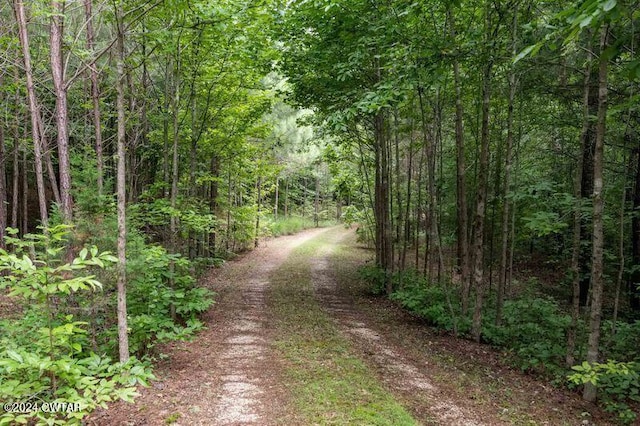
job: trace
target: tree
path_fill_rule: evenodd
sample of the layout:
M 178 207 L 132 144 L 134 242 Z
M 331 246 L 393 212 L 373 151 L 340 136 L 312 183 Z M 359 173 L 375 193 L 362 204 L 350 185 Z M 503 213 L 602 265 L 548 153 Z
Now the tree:
M 125 363 L 129 358 L 128 326 L 127 321 L 126 260 L 126 242 L 127 238 L 126 221 L 126 129 L 125 102 L 125 41 L 123 11 L 121 5 L 115 5 L 116 43 L 116 62 L 117 72 L 116 76 L 117 108 L 117 179 L 116 187 L 117 197 L 117 218 L 118 228 L 117 251 L 118 258 L 117 299 L 118 341 L 120 363 Z

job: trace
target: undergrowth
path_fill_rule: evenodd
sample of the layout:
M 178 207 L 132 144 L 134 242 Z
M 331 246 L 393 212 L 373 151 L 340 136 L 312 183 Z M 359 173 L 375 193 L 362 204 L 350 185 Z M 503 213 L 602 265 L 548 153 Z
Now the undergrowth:
M 482 336 L 484 342 L 502 350 L 514 365 L 524 371 L 544 375 L 557 383 L 563 381 L 573 387 L 589 382 L 594 384 L 599 390 L 599 399 L 605 410 L 614 414 L 621 423 L 630 424 L 637 420 L 637 413 L 633 412 L 632 404 L 640 402 L 640 320 L 633 323 L 617 322 L 603 321 L 601 344 L 601 354 L 607 362 L 577 365 L 570 371 L 565 367 L 566 337 L 571 317 L 564 312 L 555 300 L 533 295 L 524 295 L 519 298 L 505 301 L 501 324 L 496 324 L 495 300 L 490 298 L 485 309 Z M 434 327 L 468 337 L 471 329 L 471 317 L 463 315 L 459 309 L 458 291 L 445 284 L 428 282 L 422 275 L 412 270 L 397 272 L 388 277 L 376 266 L 368 265 L 360 269 L 360 277 L 368 282 L 372 294 L 384 294 L 386 279 L 390 280 L 393 291 L 390 298 L 409 311 L 421 317 Z M 579 340 L 576 355 L 584 358 L 586 345 L 586 324 L 582 318 L 578 325 Z

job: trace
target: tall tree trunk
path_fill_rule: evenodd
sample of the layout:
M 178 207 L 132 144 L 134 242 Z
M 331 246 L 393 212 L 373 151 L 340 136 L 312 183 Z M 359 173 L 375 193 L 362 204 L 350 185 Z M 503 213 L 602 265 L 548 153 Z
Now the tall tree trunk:
M 29 216 L 28 211 L 28 195 L 29 191 L 28 180 L 28 167 L 27 149 L 23 149 L 22 168 L 22 186 L 23 190 L 22 203 L 22 219 L 21 234 L 24 235 L 29 232 L 29 222 L 28 220 Z M 42 224 L 46 226 L 45 222 Z
M 53 199 L 58 205 L 62 205 L 61 197 L 58 184 L 58 180 L 51 156 L 51 149 L 48 138 L 45 131 L 45 127 L 41 117 L 39 119 L 40 126 L 39 127 L 39 133 L 41 141 L 41 147 L 48 177 L 52 193 L 53 193 Z
M 631 240 L 632 256 L 631 256 L 634 268 L 629 284 L 629 300 L 631 309 L 635 311 L 640 311 L 640 214 L 636 214 L 640 211 L 640 145 L 636 150 L 637 159 L 633 201 L 633 212 L 632 219 Z
M 53 0 L 51 3 L 52 11 L 50 31 L 50 54 L 52 78 L 56 100 L 56 111 L 55 115 L 56 121 L 58 156 L 61 208 L 62 219 L 66 223 L 72 223 L 73 209 L 71 194 L 71 178 L 69 152 L 68 121 L 67 90 L 65 81 L 62 51 L 64 20 L 64 1 Z
M 102 197 L 104 182 L 104 172 L 103 147 L 101 121 L 100 96 L 98 80 L 98 72 L 95 60 L 92 60 L 89 65 L 91 86 L 91 94 L 93 109 L 92 114 L 94 128 L 95 146 L 97 166 L 97 185 L 98 195 Z M 91 54 L 94 49 L 94 36 L 93 23 L 92 0 L 84 0 L 86 27 L 86 40 L 87 48 Z
M 394 157 L 395 171 L 395 184 L 396 206 L 397 212 L 395 216 L 395 232 L 394 239 L 395 245 L 399 246 L 401 243 L 401 233 L 403 218 L 402 195 L 402 179 L 400 163 L 401 162 L 400 149 L 400 132 L 398 116 L 398 112 L 396 108 L 394 111 L 394 149 L 395 153 Z M 398 259 L 397 263 L 399 267 L 402 259 Z M 398 253 L 400 257 L 399 250 Z
M 471 334 L 474 341 L 479 342 L 481 335 L 483 300 L 485 291 L 484 272 L 484 227 L 486 203 L 486 193 L 488 180 L 489 158 L 489 122 L 491 91 L 491 80 L 492 62 L 489 57 L 484 67 L 482 83 L 482 116 L 480 148 L 480 155 L 478 163 L 478 177 L 476 211 L 474 221 L 473 257 L 474 261 L 473 276 L 473 283 L 476 290 L 476 301 L 474 309 Z M 488 35 L 490 26 L 489 5 L 487 5 L 486 30 Z
M 510 200 L 512 157 L 514 134 L 513 128 L 514 118 L 514 103 L 516 91 L 516 82 L 515 67 L 512 63 L 508 77 L 509 83 L 508 114 L 507 121 L 507 133 L 504 184 L 503 189 L 502 234 L 500 264 L 497 291 L 496 318 L 496 324 L 500 325 L 502 321 L 502 311 L 505 295 L 505 288 L 507 277 L 509 238 Z M 514 57 L 516 53 L 517 27 L 518 6 L 516 5 L 513 12 L 512 29 L 511 52 Z
M 575 362 L 575 352 L 578 322 L 580 314 L 581 274 L 581 262 L 583 230 L 582 206 L 583 184 L 584 169 L 587 165 L 584 161 L 585 157 L 584 153 L 587 149 L 588 141 L 588 134 L 590 126 L 590 106 L 591 64 L 592 56 L 588 47 L 584 78 L 583 89 L 583 119 L 581 139 L 581 150 L 575 170 L 574 185 L 574 195 L 575 199 L 574 208 L 573 241 L 571 267 L 572 275 L 572 295 L 571 322 L 567 331 L 567 351 L 565 359 L 565 363 L 568 368 L 572 367 Z
M 604 140 L 606 131 L 607 93 L 608 58 L 605 52 L 608 42 L 609 27 L 607 23 L 601 31 L 600 46 L 598 100 L 598 108 L 595 149 L 594 153 L 593 186 L 594 190 L 593 195 L 593 241 L 591 308 L 589 326 L 589 334 L 587 350 L 587 362 L 594 363 L 598 361 L 604 278 L 603 277 L 603 258 L 604 246 L 603 213 L 604 209 L 603 186 Z M 582 397 L 588 401 L 596 401 L 596 387 L 590 383 L 586 383 Z
M 218 156 L 213 155 L 211 159 L 211 174 L 213 178 L 210 184 L 209 205 L 210 213 L 215 216 L 217 215 L 219 186 L 218 181 L 220 173 Z M 214 256 L 217 249 L 217 233 L 215 225 L 210 231 L 209 240 L 209 255 Z
M 315 180 L 315 189 L 314 210 L 314 226 L 317 227 L 319 226 L 319 212 L 320 190 L 320 180 L 318 175 L 316 175 Z
M 11 207 L 12 205 L 11 214 L 11 228 L 18 229 L 19 195 L 20 166 L 19 161 L 20 145 L 17 126 L 15 124 L 14 129 L 13 163 L 12 178 L 12 198 Z M 22 195 L 26 197 L 26 194 Z
M 129 350 L 127 326 L 126 281 L 126 239 L 127 235 L 126 224 L 126 132 L 125 100 L 124 39 L 123 16 L 121 6 L 116 6 L 117 41 L 116 45 L 117 55 L 117 77 L 116 81 L 117 103 L 117 211 L 118 232 L 117 249 L 118 258 L 117 281 L 117 307 L 118 329 L 119 359 L 124 364 L 129 358 Z
M 406 256 L 411 236 L 411 223 L 410 219 L 411 207 L 411 194 L 413 171 L 413 158 L 414 154 L 413 145 L 413 120 L 412 123 L 411 134 L 409 144 L 409 151 L 408 164 L 406 188 L 406 206 L 404 218 L 404 232 L 403 245 L 400 264 L 400 269 L 404 271 L 406 264 Z
M 278 175 L 276 178 L 275 187 L 275 191 L 274 210 L 274 219 L 277 220 L 278 218 L 278 214 L 279 194 L 279 185 L 280 179 Z
M 29 108 L 31 116 L 32 135 L 34 147 L 35 165 L 36 183 L 38 195 L 40 215 L 42 225 L 46 227 L 48 224 L 48 213 L 47 202 L 45 194 L 42 159 L 42 146 L 39 129 L 41 125 L 40 112 L 34 85 L 28 34 L 27 29 L 27 21 L 23 0 L 14 0 L 14 8 L 18 29 L 26 78 Z M 25 199 L 27 194 L 25 190 Z
M 589 58 L 587 71 L 590 75 L 589 80 L 589 89 L 587 106 L 588 110 L 586 127 L 583 127 L 582 139 L 582 165 L 581 198 L 584 204 L 592 202 L 594 175 L 594 160 L 596 140 L 596 124 L 594 119 L 597 115 L 598 101 L 598 80 L 597 69 L 591 63 L 591 59 Z M 580 258 L 580 283 L 579 302 L 580 306 L 586 306 L 588 301 L 589 291 L 592 285 L 591 280 L 592 241 L 590 237 L 591 233 L 591 224 L 588 217 L 582 215 L 581 230 L 581 236 L 582 240 Z M 589 33 L 588 38 L 592 37 Z M 591 47 L 589 42 L 588 49 Z
M 7 163 L 5 145 L 4 126 L 0 125 L 0 248 L 5 248 L 5 242 L 4 238 L 8 222 L 7 199 L 6 165 Z M 3 82 L 3 78 L 0 74 L 0 86 Z M 5 100 L 0 98 L 0 102 Z
M 257 248 L 259 244 L 260 226 L 261 202 L 262 179 L 259 175 L 256 183 L 257 197 L 257 208 L 255 225 L 255 229 L 254 248 Z
M 386 290 L 389 295 L 392 291 L 391 281 L 387 275 L 391 270 L 392 259 L 389 223 L 389 184 L 388 151 L 385 124 L 385 118 L 383 113 L 379 112 L 374 118 L 375 160 L 376 165 L 375 182 L 374 210 L 376 223 L 376 258 L 377 264 L 384 272 L 385 276 Z
M 464 316 L 468 312 L 470 288 L 471 283 L 470 278 L 470 267 L 468 229 L 468 215 L 466 185 L 466 164 L 464 140 L 463 115 L 463 108 L 461 88 L 459 64 L 457 56 L 454 56 L 453 61 L 455 96 L 455 128 L 456 150 L 456 172 L 457 204 L 456 216 L 457 218 L 457 252 L 460 271 L 462 299 L 462 312 Z M 451 10 L 448 8 L 448 15 L 450 23 L 451 37 L 454 41 L 456 36 L 455 27 L 455 22 L 451 14 Z

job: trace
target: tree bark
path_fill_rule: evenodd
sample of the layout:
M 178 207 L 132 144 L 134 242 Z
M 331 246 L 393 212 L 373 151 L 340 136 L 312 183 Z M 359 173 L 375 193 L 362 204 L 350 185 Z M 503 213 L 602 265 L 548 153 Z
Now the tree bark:
M 254 248 L 257 248 L 259 245 L 260 225 L 261 203 L 262 178 L 259 175 L 256 183 L 257 197 L 256 203 L 257 203 L 256 219 L 255 224 L 255 229 Z
M 95 146 L 97 169 L 97 185 L 98 195 L 102 197 L 104 182 L 104 171 L 103 148 L 101 123 L 100 94 L 98 80 L 98 72 L 95 60 L 92 60 L 89 65 L 91 86 L 91 95 L 93 108 L 92 115 L 94 128 Z M 84 0 L 86 25 L 86 39 L 87 49 L 92 53 L 94 49 L 94 36 L 93 23 L 92 0 Z
M 56 110 L 55 117 L 56 121 L 58 156 L 61 210 L 63 221 L 68 224 L 72 222 L 73 214 L 73 208 L 71 194 L 71 178 L 69 152 L 68 119 L 67 94 L 64 72 L 64 66 L 62 52 L 64 21 L 64 1 L 53 0 L 51 3 L 52 11 L 50 31 L 50 54 L 52 78 L 56 100 Z
M 640 186 L 640 145 L 636 150 L 637 161 L 636 168 L 635 185 L 633 199 L 633 207 L 632 224 L 631 235 L 632 261 L 635 268 L 631 275 L 629 293 L 629 300 L 631 309 L 635 311 L 640 311 L 640 213 Z
M 319 226 L 319 211 L 320 189 L 320 180 L 318 175 L 316 175 L 315 180 L 315 188 L 314 209 L 314 226 L 317 227 Z
M 497 288 L 496 319 L 496 324 L 500 325 L 502 321 L 502 311 L 505 295 L 505 288 L 507 277 L 509 238 L 510 199 L 512 159 L 512 155 L 514 135 L 513 127 L 514 117 L 514 105 L 516 90 L 516 77 L 514 64 L 512 63 L 508 77 L 509 83 L 508 114 L 507 121 L 507 135 L 505 161 L 505 170 L 503 192 L 502 233 L 500 265 Z M 518 9 L 516 5 L 513 12 L 512 29 L 512 40 L 511 53 L 515 58 L 516 52 L 517 24 Z
M 7 192 L 6 169 L 7 160 L 6 155 L 5 145 L 4 126 L 0 126 L 0 248 L 5 248 L 5 241 L 4 239 L 7 226 L 8 217 L 7 202 Z M 0 86 L 3 82 L 3 78 L 0 74 Z M 4 99 L 0 99 L 0 101 L 4 101 Z
M 117 308 L 118 328 L 119 360 L 123 363 L 129 359 L 129 350 L 127 326 L 126 281 L 126 239 L 127 235 L 126 224 L 126 139 L 125 92 L 124 87 L 125 81 L 124 60 L 125 62 L 123 17 L 121 6 L 116 6 L 117 41 L 116 45 L 117 55 L 117 76 L 116 81 L 117 103 L 117 210 L 118 233 L 117 248 L 118 259 L 117 282 Z
M 18 226 L 19 197 L 20 162 L 19 160 L 20 144 L 18 134 L 17 123 L 14 128 L 13 162 L 12 179 L 12 192 L 11 227 L 17 230 Z
M 572 276 L 572 295 L 571 322 L 567 331 L 567 351 L 565 359 L 565 363 L 568 368 L 572 367 L 575 363 L 575 352 L 578 322 L 580 314 L 581 274 L 581 264 L 583 219 L 581 214 L 583 190 L 582 186 L 585 166 L 584 160 L 585 158 L 584 153 L 587 148 L 587 135 L 589 131 L 590 121 L 590 103 L 591 55 L 590 50 L 588 47 L 583 87 L 583 119 L 581 139 L 581 150 L 576 167 L 574 182 L 574 195 L 575 199 L 574 206 L 573 242 L 571 266 Z
M 27 86 L 28 101 L 31 118 L 32 134 L 34 147 L 35 163 L 36 184 L 37 188 L 41 223 L 46 228 L 48 224 L 48 213 L 47 202 L 45 194 L 42 159 L 42 144 L 39 131 L 41 124 L 40 111 L 37 99 L 34 85 L 28 34 L 27 29 L 27 21 L 23 0 L 14 0 L 14 10 L 18 26 L 19 38 L 21 46 Z M 27 194 L 25 190 L 25 199 Z
M 470 287 L 470 269 L 468 227 L 468 213 L 466 187 L 466 164 L 464 138 L 463 115 L 463 108 L 461 88 L 459 64 L 457 56 L 454 56 L 453 61 L 455 96 L 455 128 L 456 150 L 456 170 L 457 208 L 456 212 L 457 218 L 457 252 L 460 271 L 462 299 L 462 312 L 465 316 L 468 310 Z M 450 23 L 451 38 L 455 41 L 455 22 L 451 14 L 451 10 L 448 8 L 448 15 Z
M 473 257 L 474 261 L 473 276 L 473 283 L 476 290 L 476 299 L 473 316 L 471 333 L 474 340 L 479 343 L 481 335 L 482 313 L 485 289 L 484 274 L 484 225 L 486 205 L 486 193 L 488 180 L 489 158 L 489 122 L 491 91 L 491 80 L 492 62 L 489 57 L 484 67 L 482 83 L 482 109 L 480 151 L 478 166 L 478 180 L 476 200 L 476 211 L 474 221 Z M 489 10 L 486 11 L 487 33 L 490 27 Z
M 608 59 L 605 52 L 608 42 L 609 27 L 607 23 L 602 29 L 600 41 L 599 77 L 598 94 L 598 109 L 594 158 L 593 181 L 593 235 L 592 244 L 593 248 L 592 265 L 592 277 L 591 308 L 589 326 L 589 334 L 587 350 L 587 362 L 594 363 L 598 361 L 603 289 L 604 281 L 603 274 L 604 226 L 603 213 L 604 209 L 603 186 L 604 141 L 606 130 L 606 119 L 608 91 L 607 87 Z M 596 401 L 596 387 L 590 383 L 586 383 L 582 397 L 588 401 Z

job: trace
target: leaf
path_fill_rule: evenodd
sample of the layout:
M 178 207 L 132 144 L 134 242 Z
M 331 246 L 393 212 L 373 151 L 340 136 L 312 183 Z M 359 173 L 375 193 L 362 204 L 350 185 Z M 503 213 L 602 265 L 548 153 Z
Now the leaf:
M 86 260 L 88 254 L 88 250 L 85 248 L 84 248 L 80 251 L 79 255 L 80 259 L 85 260 Z
M 603 4 L 601 5 L 602 9 L 606 12 L 610 11 L 611 10 L 616 6 L 617 2 L 616 0 L 608 0 Z
M 8 357 L 20 363 L 23 363 L 23 357 L 18 353 L 12 350 L 7 350 L 6 353 Z

